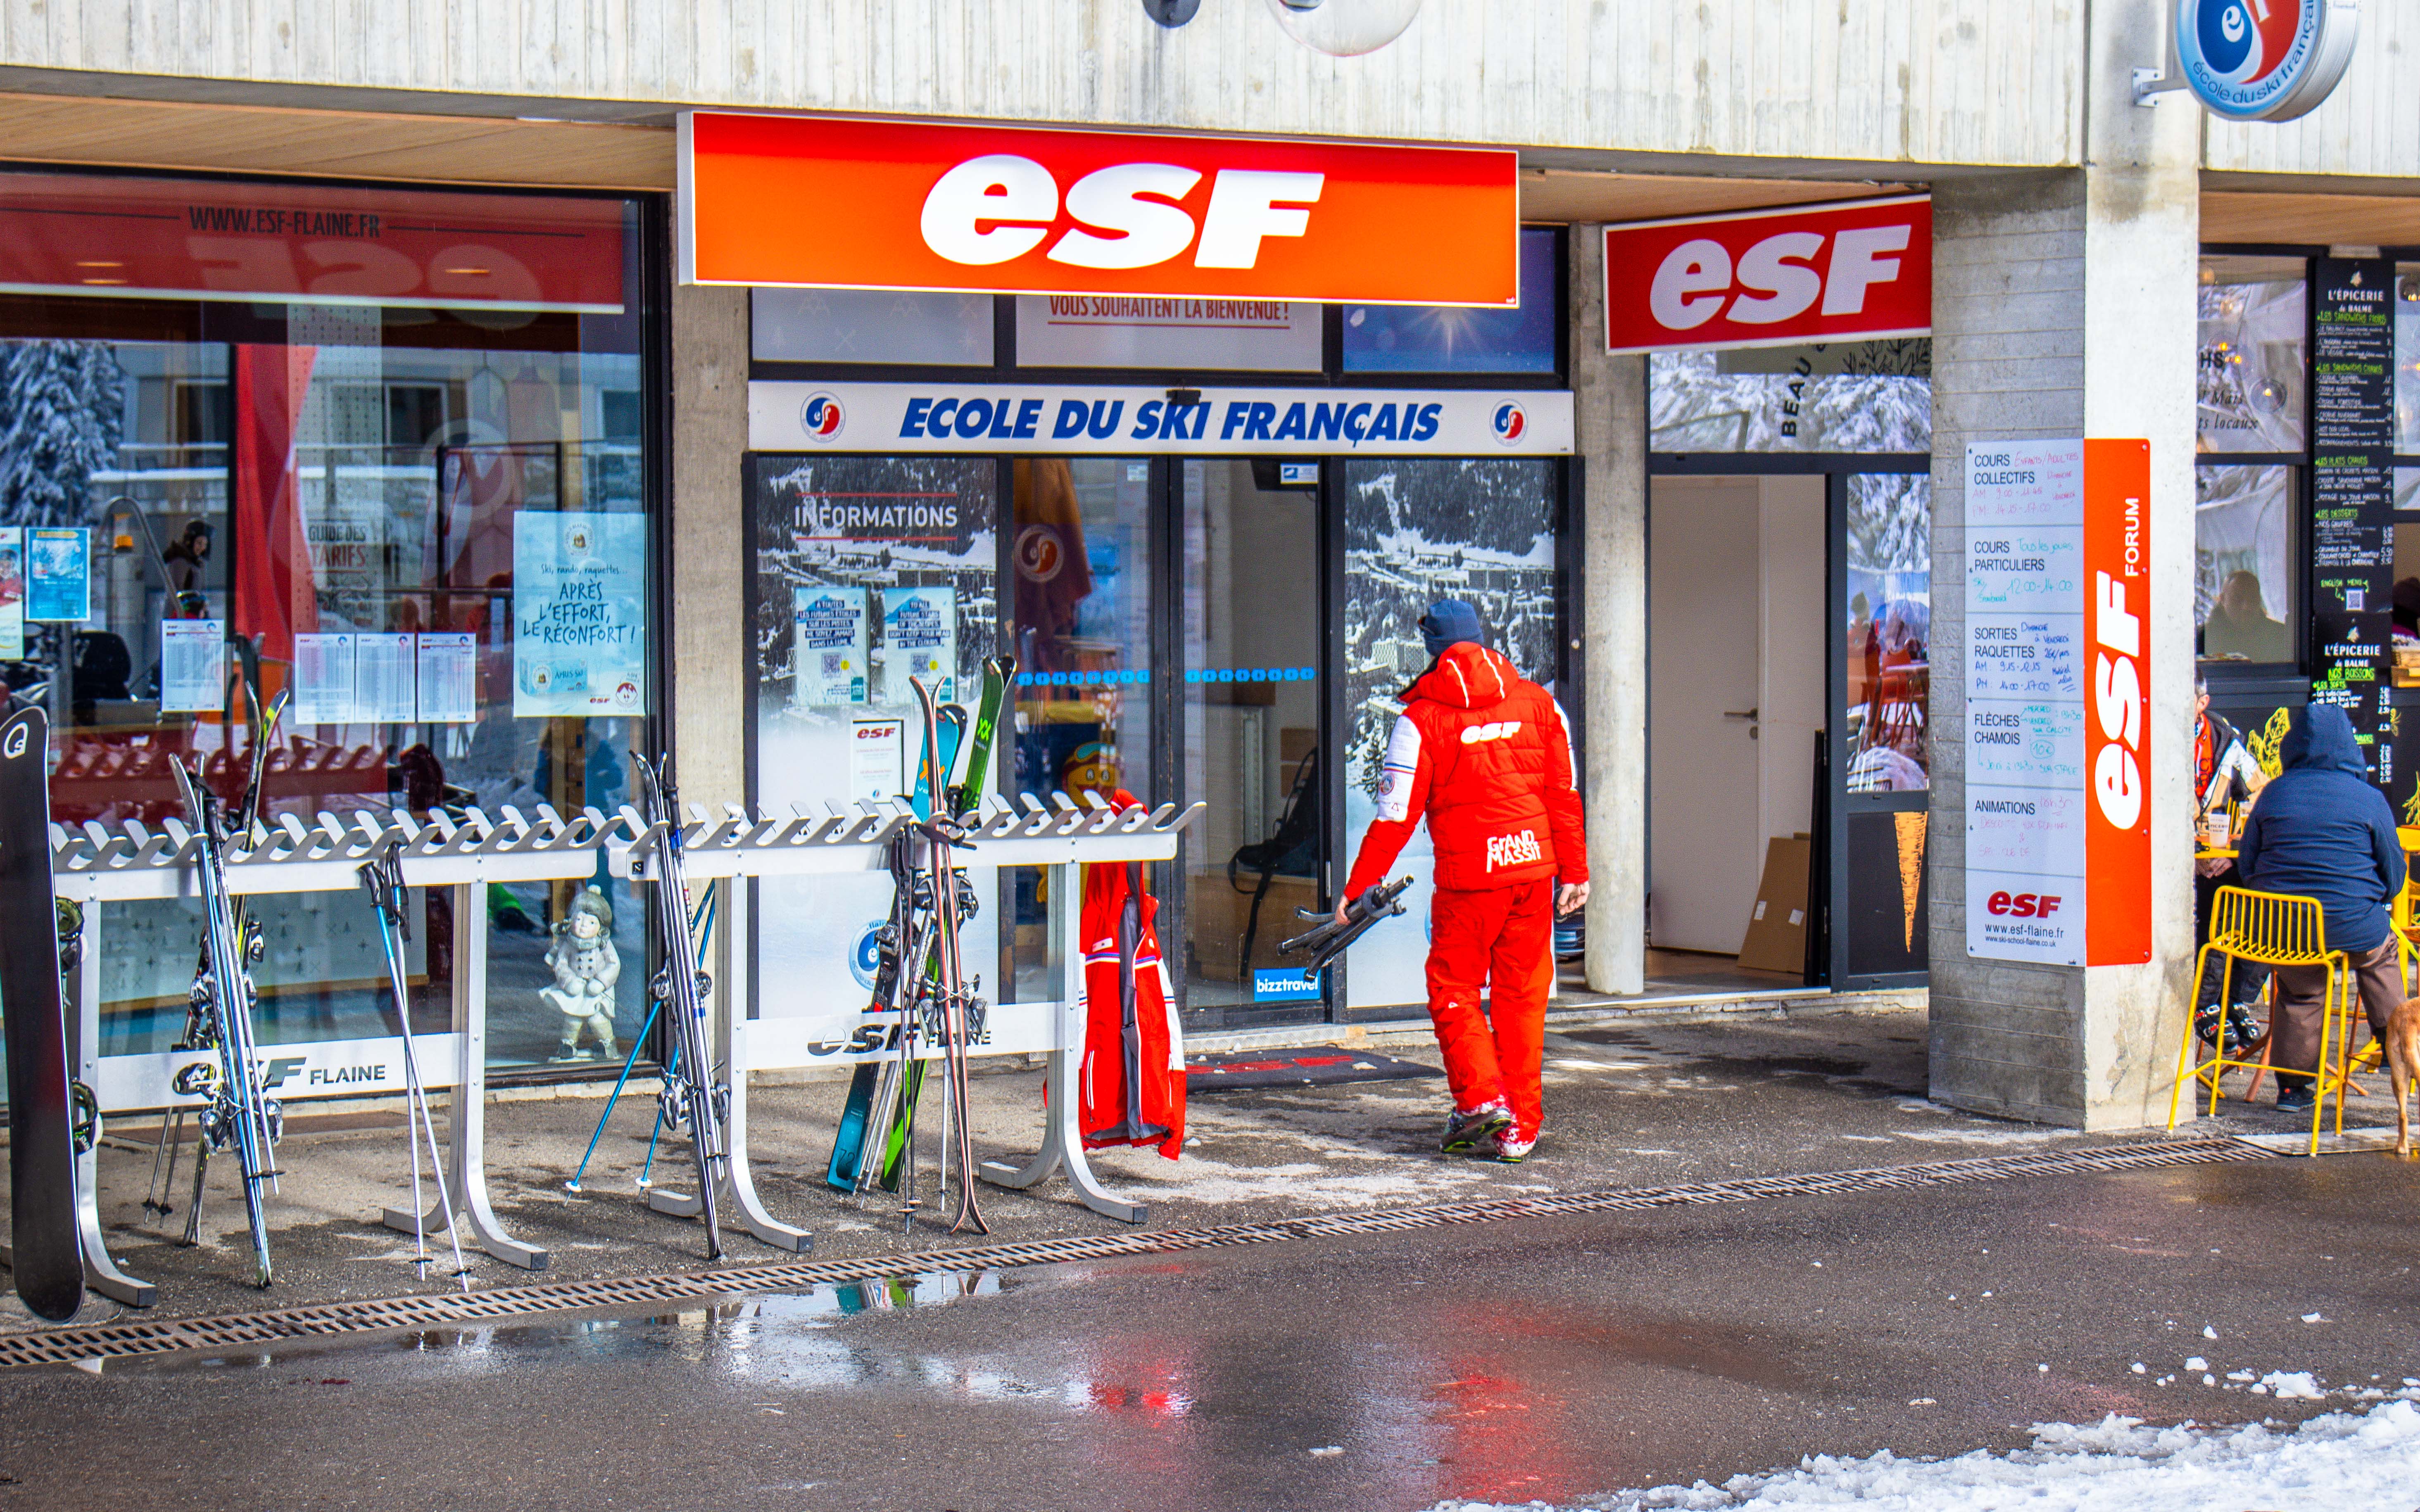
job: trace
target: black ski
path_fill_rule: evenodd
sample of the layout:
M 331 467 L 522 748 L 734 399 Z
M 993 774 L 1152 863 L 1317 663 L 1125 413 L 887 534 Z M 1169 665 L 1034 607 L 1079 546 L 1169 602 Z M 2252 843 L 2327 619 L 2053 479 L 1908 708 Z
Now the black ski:
M 47 719 L 39 708 L 28 708 L 0 722 L 0 1016 L 5 1022 L 9 1111 L 14 1288 L 31 1312 L 50 1321 L 72 1318 L 84 1299 L 85 1282 L 74 1180 L 79 1098 L 70 1067 L 58 957 L 60 918 L 52 890 L 47 784 Z
M 643 816 L 655 833 L 646 873 L 657 893 L 657 916 L 665 942 L 664 964 L 650 983 L 650 993 L 660 1008 L 671 1035 L 661 1102 L 664 1123 L 689 1136 L 698 1181 L 699 1218 L 706 1227 L 707 1257 L 721 1257 L 718 1203 L 728 1174 L 727 1092 L 717 1081 L 706 1013 L 711 980 L 700 966 L 695 943 L 688 927 L 690 917 L 677 795 L 666 756 L 660 767 L 643 760 L 636 763 L 642 777 Z

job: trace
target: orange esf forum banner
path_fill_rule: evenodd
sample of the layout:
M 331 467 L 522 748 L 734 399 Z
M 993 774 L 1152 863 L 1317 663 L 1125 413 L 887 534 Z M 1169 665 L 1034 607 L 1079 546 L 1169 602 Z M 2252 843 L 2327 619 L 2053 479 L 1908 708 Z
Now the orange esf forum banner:
M 690 112 L 679 121 L 678 273 L 682 283 L 1214 299 L 1508 306 L 1518 303 L 1516 153 L 1501 150 Z

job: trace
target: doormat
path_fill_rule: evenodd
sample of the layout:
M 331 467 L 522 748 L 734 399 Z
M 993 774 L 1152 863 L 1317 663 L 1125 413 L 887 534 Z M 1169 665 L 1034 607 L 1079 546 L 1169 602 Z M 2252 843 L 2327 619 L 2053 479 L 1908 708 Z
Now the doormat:
M 1303 1086 L 1322 1086 L 1443 1076 L 1442 1071 L 1374 1054 L 1326 1050 L 1308 1050 L 1296 1052 L 1233 1052 L 1187 1057 L 1188 1094 Z

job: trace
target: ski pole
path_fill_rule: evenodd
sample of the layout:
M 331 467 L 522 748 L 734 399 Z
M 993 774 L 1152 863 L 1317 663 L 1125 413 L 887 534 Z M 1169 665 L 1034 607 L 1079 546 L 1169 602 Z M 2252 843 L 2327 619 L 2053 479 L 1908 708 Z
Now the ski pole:
M 659 1001 L 651 1001 L 648 1012 L 628 1056 L 574 1178 L 566 1183 L 566 1191 L 581 1192 L 585 1169 L 642 1053 L 661 1005 Z M 692 929 L 703 929 L 700 949 L 704 949 L 710 941 L 715 919 L 713 892 L 711 888 L 692 920 Z

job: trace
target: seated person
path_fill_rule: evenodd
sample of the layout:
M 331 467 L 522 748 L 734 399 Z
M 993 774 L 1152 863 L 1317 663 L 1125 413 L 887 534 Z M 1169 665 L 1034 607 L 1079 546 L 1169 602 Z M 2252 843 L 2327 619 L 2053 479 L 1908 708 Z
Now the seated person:
M 2201 655 L 2206 657 L 2267 663 L 2290 661 L 2293 657 L 2292 639 L 2286 625 L 2268 614 L 2259 580 L 2251 571 L 2240 570 L 2231 574 L 2226 580 L 2202 629 Z
M 2279 748 L 2283 771 L 2263 789 L 2238 842 L 2236 865 L 2247 887 L 2257 890 L 2317 898 L 2323 908 L 2326 946 L 2350 957 L 2373 1032 L 2382 1036 L 2390 1017 L 2405 999 L 2397 947 L 2390 923 L 2389 904 L 2405 884 L 2406 870 L 2394 813 L 2370 778 L 2348 717 L 2340 707 L 2320 704 L 2296 710 Z M 2279 1108 L 2309 1109 L 2316 1090 L 2328 970 L 2321 966 L 2275 967 L 2276 1005 L 2271 1058 L 2277 1072 Z

